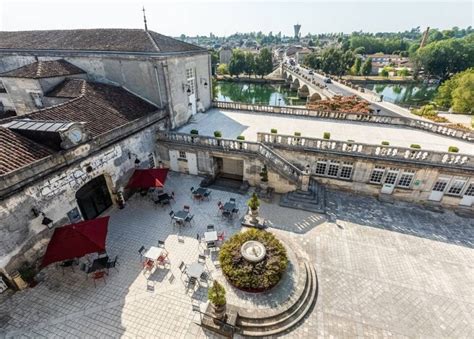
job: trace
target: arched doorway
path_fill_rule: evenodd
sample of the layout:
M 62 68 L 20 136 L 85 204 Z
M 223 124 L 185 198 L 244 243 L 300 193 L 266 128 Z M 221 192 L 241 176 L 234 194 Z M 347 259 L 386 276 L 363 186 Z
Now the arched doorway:
M 76 196 L 77 202 L 84 220 L 88 220 L 93 219 L 99 215 L 112 205 L 112 201 L 109 193 L 105 178 L 102 174 L 101 176 L 93 179 L 82 187 L 77 191 Z

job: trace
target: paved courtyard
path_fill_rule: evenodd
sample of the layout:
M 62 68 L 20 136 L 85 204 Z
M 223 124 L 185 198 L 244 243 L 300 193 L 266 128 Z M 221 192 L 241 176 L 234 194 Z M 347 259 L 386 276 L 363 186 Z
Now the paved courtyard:
M 179 132 L 188 133 L 193 129 L 197 129 L 201 135 L 212 136 L 215 130 L 220 130 L 224 138 L 234 139 L 241 134 L 249 141 L 256 141 L 258 132 L 265 132 L 270 133 L 270 128 L 276 128 L 280 134 L 292 135 L 296 132 L 300 132 L 305 137 L 322 138 L 325 131 L 331 133 L 331 139 L 344 141 L 351 140 L 372 144 L 380 145 L 382 141 L 389 141 L 391 146 L 408 147 L 412 144 L 419 144 L 424 149 L 436 151 L 447 152 L 449 146 L 457 146 L 460 153 L 474 154 L 474 150 L 471 143 L 419 130 L 384 125 L 310 118 L 301 116 L 285 116 L 274 114 L 253 113 L 249 112 L 212 109 L 205 113 L 197 114 L 190 123 L 180 128 Z
M 328 191 L 328 215 L 321 215 L 279 207 L 276 203 L 263 203 L 260 212 L 272 222 L 272 232 L 304 249 L 316 268 L 320 285 L 316 307 L 297 328 L 282 336 L 290 338 L 391 337 L 474 338 L 474 245 L 474 221 L 459 217 L 450 212 L 441 214 L 422 210 L 415 206 L 383 204 L 374 199 L 340 192 Z M 61 272 L 52 266 L 45 269 L 45 280 L 36 287 L 10 295 L 0 295 L 0 337 L 119 337 L 200 338 L 213 336 L 195 324 L 198 315 L 192 311 L 192 304 L 206 302 L 207 289 L 203 286 L 195 291 L 186 291 L 178 267 L 181 260 L 188 264 L 196 261 L 200 251 L 196 235 L 204 232 L 207 224 L 214 224 L 228 236 L 240 230 L 238 221 L 224 222 L 217 214 L 217 201 L 227 201 L 232 197 L 236 198 L 242 215 L 248 196 L 213 190 L 211 202 L 192 203 L 189 188 L 198 186 L 200 178 L 171 172 L 165 188 L 176 193 L 176 203 L 169 207 L 159 207 L 142 197 L 133 197 L 123 210 L 113 209 L 107 212 L 111 216 L 107 245 L 109 256 L 119 255 L 119 271 L 111 270 L 105 281 L 97 281 L 97 287 L 78 270 Z M 139 247 L 156 245 L 158 240 L 164 240 L 170 253 L 171 268 L 158 270 L 147 279 L 142 273 L 138 251 Z M 192 226 L 181 230 L 171 225 L 168 213 L 171 209 L 178 210 L 188 203 L 196 219 Z M 214 256 L 208 256 L 207 266 L 212 273 L 218 275 Z

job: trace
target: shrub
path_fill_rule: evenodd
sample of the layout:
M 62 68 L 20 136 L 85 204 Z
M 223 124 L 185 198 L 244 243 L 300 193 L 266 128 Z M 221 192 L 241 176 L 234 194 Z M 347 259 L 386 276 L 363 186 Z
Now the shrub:
M 260 206 L 260 202 L 256 194 L 257 193 L 253 193 L 252 197 L 248 200 L 247 204 L 251 210 L 256 210 Z
M 222 137 L 222 132 L 220 131 L 214 131 L 214 135 L 217 139 L 218 138 Z
M 301 136 L 301 133 L 299 132 L 294 132 L 294 136 L 299 137 Z
M 457 153 L 459 150 L 459 148 L 455 146 L 449 146 L 448 151 L 449 152 Z
M 418 144 L 412 144 L 411 143 L 410 148 L 418 149 L 421 149 L 421 146 Z
M 267 167 L 268 166 L 264 165 L 261 172 L 260 173 L 261 181 L 264 182 L 268 182 L 268 172 Z
M 323 137 L 325 139 L 330 139 L 330 133 L 328 132 L 324 132 Z
M 391 144 L 387 141 L 382 141 L 381 144 L 387 146 Z
M 224 243 L 219 254 L 219 261 L 224 275 L 231 284 L 237 288 L 251 292 L 260 292 L 265 291 L 273 287 L 279 282 L 285 271 L 288 265 L 287 253 L 285 248 L 282 244 L 272 233 L 256 229 L 251 229 L 245 232 L 240 232 L 236 234 Z M 257 263 L 253 263 L 246 260 L 241 254 L 241 245 L 250 240 L 256 240 L 262 243 L 266 249 L 266 255 L 264 259 Z
M 211 286 L 208 290 L 208 298 L 211 303 L 216 306 L 222 306 L 226 304 L 226 292 L 224 288 L 219 282 L 215 280 L 213 283 L 212 288 Z
M 278 130 L 273 128 L 271 129 L 271 133 L 276 134 L 278 133 Z
M 198 135 L 199 134 L 197 129 L 192 129 L 190 132 L 190 134 Z
M 243 135 L 239 135 L 239 137 L 238 135 L 236 139 L 239 140 L 245 140 L 245 137 Z

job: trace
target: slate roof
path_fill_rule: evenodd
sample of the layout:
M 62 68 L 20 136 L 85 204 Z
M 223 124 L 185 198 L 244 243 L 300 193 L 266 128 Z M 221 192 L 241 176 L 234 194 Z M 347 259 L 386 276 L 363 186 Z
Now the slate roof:
M 4 127 L 0 126 L 0 175 L 2 175 L 20 168 L 50 155 L 53 154 L 53 151 L 18 134 Z
M 161 53 L 198 51 L 205 52 L 207 50 L 198 46 L 183 42 L 167 36 L 151 31 L 147 31 L 140 29 L 79 29 L 75 30 L 13 31 L 0 31 L 0 52 L 2 49 L 21 50 L 60 50 L 95 51 L 136 52 Z
M 35 79 L 53 77 L 73 75 L 86 73 L 85 71 L 74 65 L 66 61 L 61 59 L 62 60 L 46 61 L 38 61 L 21 67 L 7 72 L 1 73 L 0 77 L 6 77 L 29 78 Z

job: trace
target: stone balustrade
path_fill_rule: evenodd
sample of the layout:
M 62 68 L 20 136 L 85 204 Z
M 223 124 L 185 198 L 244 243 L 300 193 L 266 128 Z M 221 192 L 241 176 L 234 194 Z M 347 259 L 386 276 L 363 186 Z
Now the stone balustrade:
M 470 170 L 474 170 L 474 160 L 472 156 L 465 154 L 432 151 L 419 149 L 406 148 L 393 146 L 375 145 L 367 144 L 356 142 L 341 141 L 286 135 L 267 133 L 258 133 L 257 140 L 262 143 L 268 145 L 274 145 L 295 148 L 303 150 L 311 150 L 353 156 L 383 159 L 388 160 L 428 164 L 436 166 L 460 168 Z
M 292 181 L 300 185 L 305 175 L 301 170 L 276 153 L 269 147 L 259 142 L 253 142 L 249 141 L 228 139 L 182 133 L 168 132 L 158 132 L 157 136 L 158 140 L 168 141 L 177 143 L 203 147 L 225 151 L 232 151 L 252 153 L 260 157 L 274 169 Z
M 223 109 L 248 111 L 258 113 L 266 113 L 287 115 L 304 116 L 315 118 L 352 121 L 357 122 L 391 125 L 418 129 L 446 136 L 469 141 L 474 141 L 474 133 L 441 125 L 436 123 L 402 117 L 395 117 L 379 115 L 374 115 L 359 113 L 346 113 L 330 111 L 321 111 L 295 107 L 283 106 L 276 106 L 231 102 L 213 101 L 213 107 Z

